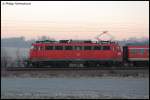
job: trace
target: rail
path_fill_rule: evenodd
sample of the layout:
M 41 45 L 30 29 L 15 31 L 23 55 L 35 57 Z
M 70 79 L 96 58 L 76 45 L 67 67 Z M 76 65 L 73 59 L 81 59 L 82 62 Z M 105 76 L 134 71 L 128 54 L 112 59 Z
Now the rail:
M 7 67 L 6 70 L 9 71 L 34 71 L 32 70 L 36 71 L 40 71 L 53 70 L 136 70 L 147 69 L 147 70 L 150 68 L 146 67 L 117 67 L 119 68 L 113 67 L 101 67 L 97 68 L 99 67 L 84 68 L 72 68 L 74 67 L 70 68 L 72 67 L 66 68 L 64 67 L 60 68 L 62 67 L 52 68 L 48 67 L 50 68 L 43 68 L 45 67 L 41 68 L 43 67 L 36 68 L 32 67 L 28 68 L 30 67 L 26 68 L 28 67 Z

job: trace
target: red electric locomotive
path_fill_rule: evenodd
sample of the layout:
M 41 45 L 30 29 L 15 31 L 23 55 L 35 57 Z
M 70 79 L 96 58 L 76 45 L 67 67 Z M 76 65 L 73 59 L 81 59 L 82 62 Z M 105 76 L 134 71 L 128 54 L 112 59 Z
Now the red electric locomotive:
M 132 66 L 136 65 L 136 66 L 140 65 L 142 66 L 149 65 L 149 46 L 139 46 L 134 45 L 130 46 L 125 46 L 121 47 L 118 43 L 110 41 L 103 41 L 98 38 L 98 37 L 104 35 L 102 34 L 107 34 L 107 31 L 105 31 L 97 37 L 98 41 L 84 40 L 67 40 L 53 41 L 49 40 L 41 41 L 36 41 L 38 42 L 32 44 L 32 49 L 30 50 L 29 59 L 29 63 L 30 65 L 38 67 L 39 66 L 58 66 L 70 66 L 75 65 L 76 67 L 76 64 L 83 66 L 83 65 L 88 67 L 91 66 L 107 66 L 107 67 L 111 65 L 117 66 L 118 65 L 124 67 L 124 65 Z
M 30 58 L 29 58 L 32 65 L 40 66 L 45 65 L 53 65 L 51 66 L 58 65 L 56 66 L 62 65 L 60 66 L 64 65 L 66 66 L 70 64 L 83 64 L 87 66 L 94 66 L 92 65 L 100 66 L 106 64 L 108 65 L 106 66 L 122 62 L 122 51 L 121 47 L 117 43 L 109 41 L 95 41 L 95 42 L 88 40 L 66 40 L 54 41 L 50 41 L 46 40 L 48 41 L 37 41 L 36 43 L 32 44 L 32 48 L 30 51 Z

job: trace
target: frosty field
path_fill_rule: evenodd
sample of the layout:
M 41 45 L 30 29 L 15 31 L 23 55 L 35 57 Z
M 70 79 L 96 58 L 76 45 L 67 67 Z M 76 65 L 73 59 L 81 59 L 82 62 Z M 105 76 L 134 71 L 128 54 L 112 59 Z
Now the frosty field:
M 1 83 L 1 98 L 49 98 L 85 98 L 83 99 L 90 98 L 101 98 L 99 99 L 106 98 L 120 98 L 118 99 L 124 98 L 132 99 L 140 98 L 138 99 L 144 98 L 149 99 L 149 78 L 136 78 L 128 77 L 124 78 L 114 77 L 95 77 L 91 78 L 87 77 L 75 78 L 11 78 L 7 77 L 9 78 L 2 78 Z

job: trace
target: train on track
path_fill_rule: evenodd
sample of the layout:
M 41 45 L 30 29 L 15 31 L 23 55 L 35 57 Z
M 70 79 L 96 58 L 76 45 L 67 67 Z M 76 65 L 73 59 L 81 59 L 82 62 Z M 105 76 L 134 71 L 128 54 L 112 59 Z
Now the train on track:
M 111 41 L 105 41 L 97 40 L 99 41 L 83 40 L 61 40 L 57 41 L 51 40 L 45 40 L 41 41 L 36 41 L 36 42 L 32 44 L 29 55 L 29 59 L 27 61 L 27 65 L 25 66 L 32 67 L 42 67 L 46 66 L 51 67 L 78 67 L 109 67 L 114 66 L 118 67 L 135 66 L 149 66 L 149 45 L 131 45 L 121 46 L 116 42 L 109 40 Z

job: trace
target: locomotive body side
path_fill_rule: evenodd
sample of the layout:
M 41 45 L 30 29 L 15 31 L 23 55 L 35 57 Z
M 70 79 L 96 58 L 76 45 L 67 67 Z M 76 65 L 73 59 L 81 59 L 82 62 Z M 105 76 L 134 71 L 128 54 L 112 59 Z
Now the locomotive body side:
M 38 62 L 54 63 L 60 63 L 58 62 L 66 63 L 81 62 L 87 65 L 91 64 L 90 63 L 102 65 L 100 64 L 105 63 L 109 63 L 109 64 L 118 62 L 122 62 L 122 53 L 121 49 L 119 45 L 114 43 L 115 44 L 106 44 L 88 43 L 35 43 L 34 42 L 33 47 L 30 51 L 30 61 L 35 63 Z

